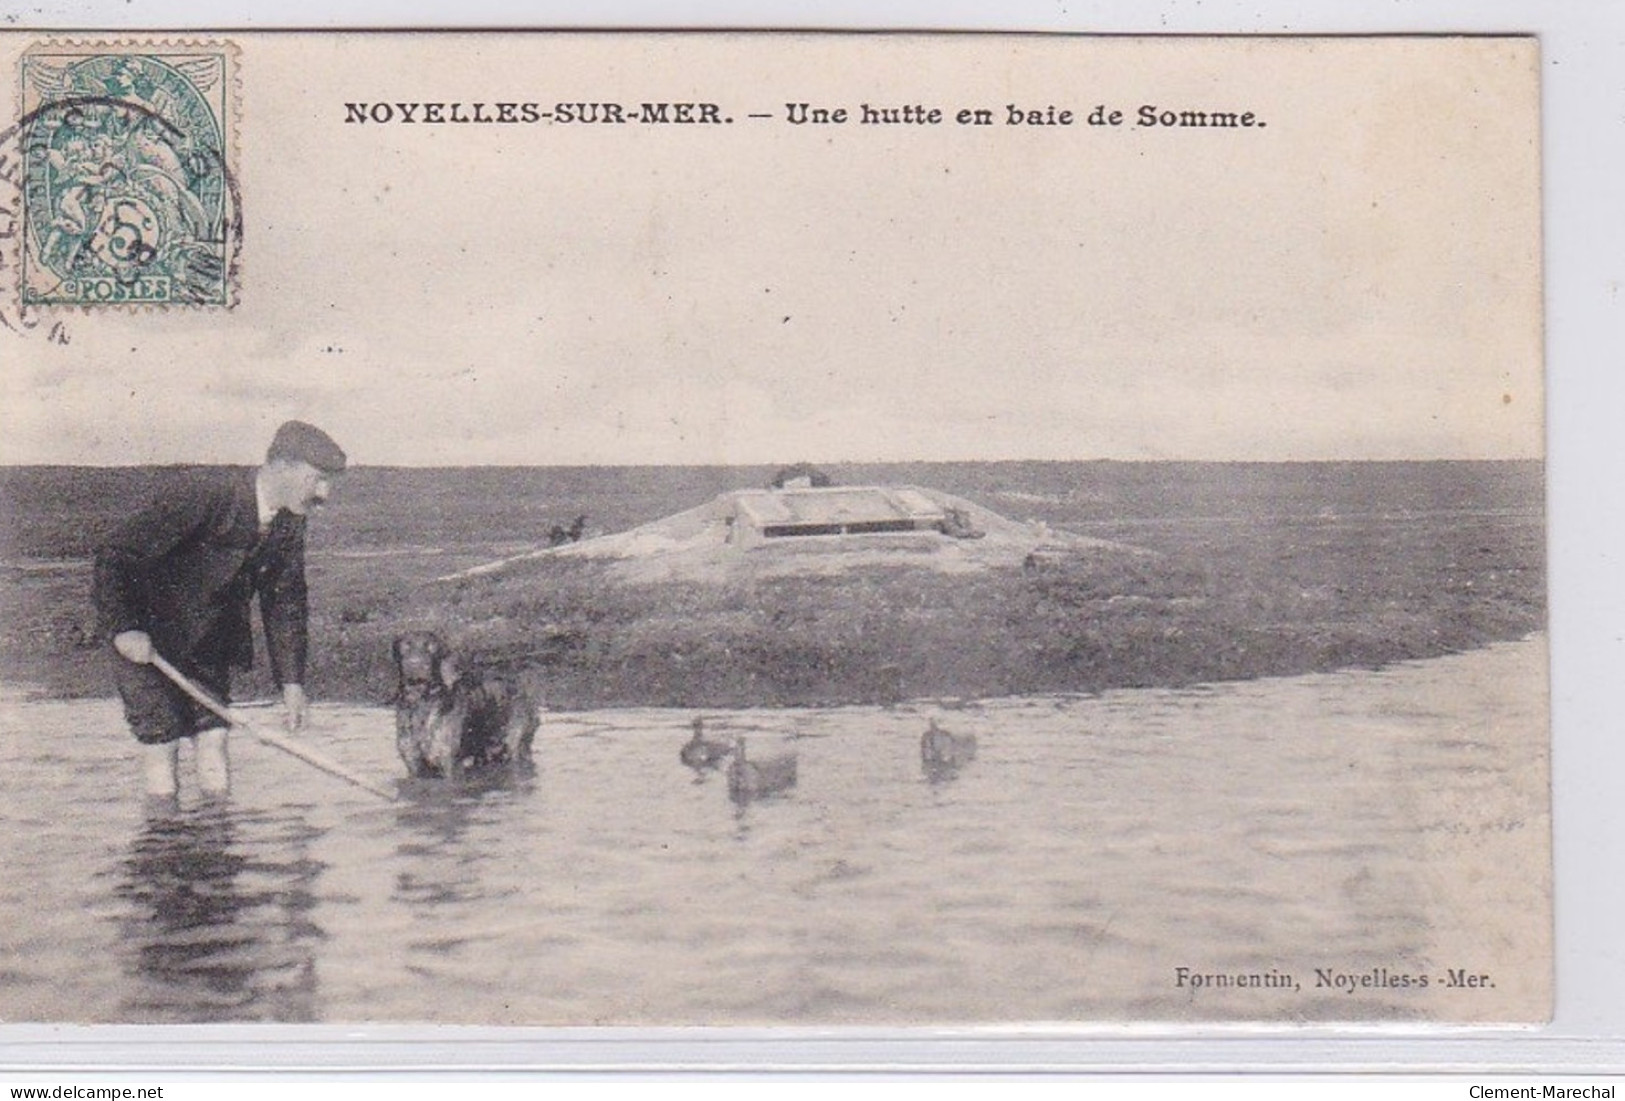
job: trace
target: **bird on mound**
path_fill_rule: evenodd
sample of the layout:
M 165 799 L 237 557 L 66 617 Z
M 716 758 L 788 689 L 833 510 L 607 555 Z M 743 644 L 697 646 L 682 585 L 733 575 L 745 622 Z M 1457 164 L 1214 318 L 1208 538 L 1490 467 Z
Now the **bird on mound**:
M 696 716 L 692 722 L 692 735 L 689 741 L 682 746 L 679 756 L 682 763 L 695 770 L 713 769 L 719 766 L 723 760 L 733 752 L 733 746 L 725 742 L 705 738 L 703 719 Z
M 797 757 L 793 752 L 757 759 L 747 758 L 744 738 L 736 735 L 733 752 L 733 758 L 728 770 L 728 787 L 730 799 L 741 805 L 756 799 L 785 791 L 796 785 L 797 776 Z
M 974 734 L 954 734 L 940 727 L 934 719 L 930 719 L 927 731 L 923 734 L 920 745 L 922 765 L 930 772 L 954 771 L 975 758 L 977 743 Z

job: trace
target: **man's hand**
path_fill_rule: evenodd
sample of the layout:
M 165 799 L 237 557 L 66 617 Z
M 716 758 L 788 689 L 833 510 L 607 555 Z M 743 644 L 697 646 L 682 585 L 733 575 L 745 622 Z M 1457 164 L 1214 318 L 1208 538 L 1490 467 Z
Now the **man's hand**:
M 282 689 L 285 709 L 285 727 L 290 731 L 299 731 L 305 724 L 308 708 L 308 701 L 303 687 L 298 684 L 285 684 Z
M 150 664 L 154 656 L 154 649 L 149 635 L 145 632 L 137 630 L 126 630 L 114 636 L 113 643 L 118 653 L 129 661 L 138 664 Z

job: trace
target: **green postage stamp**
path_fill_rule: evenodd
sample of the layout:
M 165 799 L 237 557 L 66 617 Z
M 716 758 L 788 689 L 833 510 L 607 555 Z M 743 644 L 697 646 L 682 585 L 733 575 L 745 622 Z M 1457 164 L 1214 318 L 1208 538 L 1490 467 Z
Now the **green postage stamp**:
M 232 303 L 235 261 L 240 235 L 232 165 L 235 154 L 233 124 L 234 52 L 228 44 L 99 44 L 46 46 L 21 56 L 23 172 L 21 297 L 25 305 L 125 306 L 174 304 L 228 306 Z

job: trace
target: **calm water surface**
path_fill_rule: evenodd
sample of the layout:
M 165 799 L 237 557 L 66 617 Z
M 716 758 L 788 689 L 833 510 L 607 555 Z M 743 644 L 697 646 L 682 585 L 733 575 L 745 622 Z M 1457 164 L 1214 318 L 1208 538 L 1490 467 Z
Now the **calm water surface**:
M 533 778 L 485 786 L 402 781 L 387 710 L 320 706 L 305 740 L 358 773 L 399 787 L 391 805 L 239 736 L 235 741 L 236 791 L 226 804 L 199 803 L 190 774 L 179 807 L 142 806 L 136 755 L 112 701 L 31 702 L 20 688 L 0 695 L 0 763 L 7 790 L 0 864 L 0 1018 L 9 1021 L 425 1021 L 481 1023 L 862 1023 L 1098 1020 L 1480 1018 L 1499 1003 L 1454 994 L 1316 990 L 1313 969 L 1493 967 L 1503 996 L 1539 1004 L 1548 967 L 1544 639 L 1388 669 L 1169 690 L 864 709 L 706 713 L 712 732 L 746 732 L 752 753 L 798 753 L 800 782 L 790 794 L 736 808 L 720 774 L 695 775 L 677 762 L 692 712 L 630 710 L 548 716 Z M 978 758 L 951 778 L 925 776 L 917 748 L 928 717 L 979 740 Z M 1190 991 L 1174 981 L 1177 968 L 1294 975 L 1298 991 Z

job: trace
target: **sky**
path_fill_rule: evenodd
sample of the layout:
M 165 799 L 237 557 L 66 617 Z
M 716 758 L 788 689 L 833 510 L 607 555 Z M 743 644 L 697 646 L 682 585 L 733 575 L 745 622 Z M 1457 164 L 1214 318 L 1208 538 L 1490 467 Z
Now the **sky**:
M 0 329 L 0 463 L 254 462 L 280 420 L 296 416 L 325 426 L 362 465 L 734 463 L 1011 459 L 1341 459 L 1530 458 L 1543 454 L 1537 98 L 1533 47 L 1510 40 L 1157 41 L 1018 38 L 351 36 L 240 35 L 234 149 L 245 231 L 233 310 L 54 311 L 21 338 Z M 347 102 L 715 101 L 734 123 L 715 126 L 387 126 L 345 123 Z M 786 104 L 942 106 L 939 126 L 789 125 Z M 1264 127 L 1216 131 L 1132 125 L 1139 106 L 1254 111 Z M 1009 104 L 1074 110 L 1073 126 L 1009 125 Z M 1120 128 L 1083 124 L 1097 103 L 1126 112 Z M 994 126 L 956 125 L 958 107 L 989 107 Z M 0 68 L 10 72 L 25 37 L 0 36 Z

